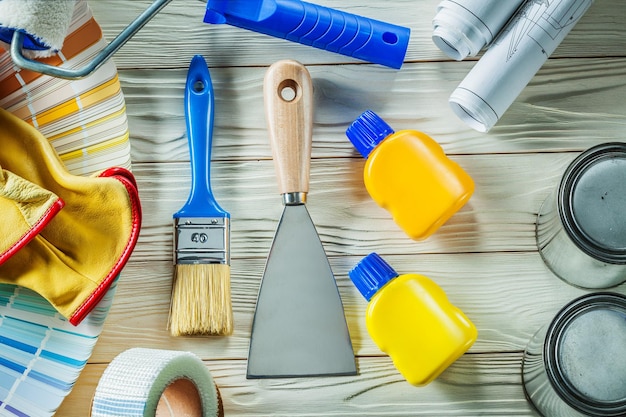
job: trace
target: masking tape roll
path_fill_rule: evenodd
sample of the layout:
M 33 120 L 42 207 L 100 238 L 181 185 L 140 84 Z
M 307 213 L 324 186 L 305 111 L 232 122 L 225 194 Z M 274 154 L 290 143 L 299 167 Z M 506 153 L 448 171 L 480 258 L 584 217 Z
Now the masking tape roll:
M 94 395 L 91 413 L 91 417 L 204 417 L 223 416 L 223 410 L 218 390 L 209 371 L 201 360 L 194 353 L 187 352 L 141 348 L 132 348 L 118 355 L 105 370 L 99 382 Z

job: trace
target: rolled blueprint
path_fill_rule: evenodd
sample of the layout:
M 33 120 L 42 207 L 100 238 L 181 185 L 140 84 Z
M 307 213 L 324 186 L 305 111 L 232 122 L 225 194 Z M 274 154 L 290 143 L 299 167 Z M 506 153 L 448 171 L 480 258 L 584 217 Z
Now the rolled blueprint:
M 456 115 L 472 128 L 481 132 L 489 131 L 513 102 L 573 27 L 592 4 L 594 0 L 528 0 L 517 12 L 450 97 L 449 102 Z
M 433 20 L 433 31 L 432 40 L 445 54 L 452 58 L 460 61 L 469 56 L 474 56 L 494 39 L 524 1 L 523 0 L 444 0 L 437 6 L 437 12 Z

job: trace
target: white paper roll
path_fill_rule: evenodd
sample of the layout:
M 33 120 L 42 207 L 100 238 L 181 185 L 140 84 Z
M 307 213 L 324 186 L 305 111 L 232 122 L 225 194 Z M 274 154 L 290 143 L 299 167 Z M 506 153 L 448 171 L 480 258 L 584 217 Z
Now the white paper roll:
M 97 386 L 92 403 L 91 417 L 153 417 L 157 416 L 167 417 L 204 417 L 223 416 L 223 411 L 218 390 L 209 371 L 200 359 L 190 352 L 186 352 L 140 348 L 132 348 L 118 355 L 105 370 Z
M 433 20 L 433 42 L 445 53 L 450 57 L 457 60 L 462 60 L 467 57 L 477 55 L 479 51 L 493 40 L 523 2 L 523 0 L 444 0 L 437 6 L 437 13 Z
M 453 110 L 461 120 L 474 129 L 481 132 L 489 131 L 514 101 L 569 32 L 592 4 L 594 0 L 555 0 L 551 1 L 527 1 L 518 11 L 514 17 L 501 32 L 489 48 L 457 88 L 451 95 L 449 102 Z

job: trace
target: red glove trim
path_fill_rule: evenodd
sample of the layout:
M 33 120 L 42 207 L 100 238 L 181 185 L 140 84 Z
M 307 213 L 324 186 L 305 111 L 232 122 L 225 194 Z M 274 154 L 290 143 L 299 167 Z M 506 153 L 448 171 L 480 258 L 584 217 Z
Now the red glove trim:
M 117 176 L 124 177 L 130 181 L 136 190 L 138 187 L 134 175 L 127 169 L 120 167 L 111 167 L 101 172 L 98 176 L 101 177 L 113 177 Z
M 10 247 L 4 252 L 0 254 L 0 265 L 3 263 L 23 247 L 42 231 L 42 230 L 54 217 L 64 207 L 65 203 L 61 198 L 57 198 L 57 199 L 38 221 L 22 236 Z
M 126 187 L 130 201 L 132 221 L 132 227 L 129 239 L 124 250 L 112 269 L 98 286 L 96 289 L 74 313 L 69 319 L 69 323 L 77 326 L 98 303 L 104 296 L 127 262 L 137 242 L 141 226 L 142 216 L 141 206 L 135 178 L 131 172 L 123 168 L 116 167 L 108 169 L 102 172 L 98 177 L 111 177 L 117 179 Z

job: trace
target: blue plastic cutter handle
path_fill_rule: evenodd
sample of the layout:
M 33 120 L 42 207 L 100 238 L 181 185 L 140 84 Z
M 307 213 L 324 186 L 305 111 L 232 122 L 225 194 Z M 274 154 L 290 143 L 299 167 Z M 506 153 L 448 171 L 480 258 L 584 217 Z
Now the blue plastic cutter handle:
M 208 0 L 204 22 L 218 24 L 224 23 L 296 42 L 394 68 L 399 69 L 403 62 L 407 50 L 411 29 L 297 0 Z
M 191 190 L 188 200 L 181 210 L 174 214 L 173 218 L 188 217 L 230 217 L 228 213 L 219 206 L 213 196 L 210 183 L 210 168 L 213 124 L 214 116 L 214 96 L 211 78 L 206 62 L 202 56 L 195 54 L 190 64 L 186 81 L 184 103 L 188 141 L 191 164 Z

